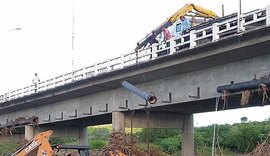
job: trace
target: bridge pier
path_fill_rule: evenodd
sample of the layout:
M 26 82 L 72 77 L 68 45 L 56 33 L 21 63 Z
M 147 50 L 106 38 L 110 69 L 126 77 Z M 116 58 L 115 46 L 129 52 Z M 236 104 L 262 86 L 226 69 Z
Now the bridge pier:
M 154 111 L 149 113 L 149 128 L 177 128 L 182 129 L 182 155 L 185 156 L 194 156 L 194 131 L 193 114 L 184 114 L 168 112 L 154 112 Z M 112 112 L 112 125 L 114 130 L 119 131 L 124 131 L 126 127 L 127 128 L 131 128 L 131 114 L 127 112 Z M 147 121 L 146 112 L 142 111 L 136 111 L 132 117 L 132 127 L 135 128 L 147 128 Z
M 87 127 L 80 127 L 79 134 L 79 144 L 82 145 L 88 145 L 89 144 L 88 141 L 88 134 Z
M 26 125 L 25 128 L 25 138 L 26 140 L 30 140 L 34 138 L 36 134 L 40 133 L 39 132 L 35 133 L 35 127 L 34 126 Z
M 118 131 L 124 132 L 125 130 L 125 113 L 123 112 L 118 112 L 114 111 L 113 113 L 112 111 L 112 126 L 113 130 Z
M 182 155 L 185 156 L 194 156 L 194 129 L 193 114 L 186 114 L 183 116 L 183 120 L 182 139 Z

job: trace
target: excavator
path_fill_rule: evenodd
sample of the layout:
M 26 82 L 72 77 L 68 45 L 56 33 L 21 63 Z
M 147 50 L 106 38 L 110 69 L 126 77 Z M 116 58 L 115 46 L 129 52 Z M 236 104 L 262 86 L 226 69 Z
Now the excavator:
M 79 154 L 76 155 L 83 156 L 90 156 L 89 149 L 89 147 L 88 146 L 76 145 L 55 145 L 51 146 L 49 142 L 49 137 L 52 135 L 53 131 L 51 130 L 47 130 L 49 131 L 42 132 L 38 134 L 30 141 L 26 144 L 11 155 L 12 156 L 27 156 L 31 155 L 40 156 L 53 156 L 58 154 L 60 150 L 64 150 L 63 154 L 68 155 L 66 150 L 75 150 L 75 152 Z M 37 153 L 37 154 L 34 153 L 38 152 Z
M 214 19 L 218 17 L 216 13 L 210 10 L 204 8 L 197 5 L 188 3 L 186 5 L 176 12 L 165 21 L 162 24 L 152 31 L 153 32 L 154 30 L 155 34 L 160 34 L 162 31 L 162 27 L 166 27 L 166 28 L 172 25 L 182 16 L 184 16 L 188 14 L 189 13 L 194 13 L 196 17 L 201 17 L 207 19 Z M 146 36 L 146 37 L 139 41 L 136 46 L 135 51 L 137 51 L 144 47 L 148 44 L 150 39 L 151 33 L 147 35 Z
M 25 156 L 29 155 L 29 154 L 37 149 L 38 149 L 37 154 L 37 156 L 51 156 L 53 155 L 53 151 L 49 142 L 49 137 L 52 135 L 53 131 L 51 130 L 43 132 L 42 132 L 38 134 L 28 143 L 19 149 L 14 153 L 10 156 Z

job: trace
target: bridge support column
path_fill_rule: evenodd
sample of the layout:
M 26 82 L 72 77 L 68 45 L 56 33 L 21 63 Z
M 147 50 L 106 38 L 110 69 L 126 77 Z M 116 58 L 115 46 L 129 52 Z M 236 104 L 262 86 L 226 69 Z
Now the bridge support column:
M 182 136 L 183 134 L 182 143 L 182 155 L 185 156 L 194 156 L 194 127 L 193 118 L 193 114 L 185 114 L 183 117 L 183 123 Z
M 116 131 L 120 131 L 125 132 L 125 114 L 122 112 L 112 112 L 112 128 Z
M 87 127 L 81 127 L 79 130 L 79 144 L 82 145 L 88 145 L 88 134 Z
M 25 138 L 26 140 L 30 140 L 34 138 L 35 134 L 35 128 L 33 126 L 27 125 L 25 127 Z

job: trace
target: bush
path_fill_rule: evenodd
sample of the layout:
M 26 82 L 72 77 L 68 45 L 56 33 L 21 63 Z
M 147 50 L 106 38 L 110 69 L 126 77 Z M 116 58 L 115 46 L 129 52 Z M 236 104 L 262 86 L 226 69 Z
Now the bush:
M 247 123 L 237 124 L 233 125 L 233 126 L 230 131 L 224 138 L 221 143 L 221 145 L 233 151 L 242 152 L 244 152 L 243 153 L 252 151 L 256 146 L 257 144 L 262 142 L 268 134 L 269 130 L 269 125 L 261 123 L 255 122 L 251 122 L 253 123 Z
M 178 152 L 176 151 L 180 151 L 181 147 L 181 144 L 180 137 L 169 137 L 171 138 L 162 139 L 160 145 L 160 146 L 162 150 L 163 151 L 169 154 L 172 154 Z
M 75 142 L 75 145 L 78 140 L 78 138 L 76 137 L 50 137 L 49 141 L 51 145 L 62 144 L 74 144 Z
M 103 148 L 107 145 L 107 142 L 103 140 L 94 140 L 90 141 L 90 148 L 93 149 L 98 149 L 99 150 Z
M 101 127 L 97 128 L 89 128 L 89 139 L 92 140 L 104 140 L 104 141 L 108 139 L 111 131 L 107 128 L 105 127 Z
M 179 129 L 150 129 L 152 128 L 147 129 L 145 127 L 142 131 L 137 133 L 138 137 L 138 139 L 142 142 L 147 142 L 147 134 L 149 129 L 149 136 L 150 143 L 155 143 L 153 144 L 159 145 L 161 140 L 167 138 L 177 136 L 179 137 L 180 135 L 181 130 Z

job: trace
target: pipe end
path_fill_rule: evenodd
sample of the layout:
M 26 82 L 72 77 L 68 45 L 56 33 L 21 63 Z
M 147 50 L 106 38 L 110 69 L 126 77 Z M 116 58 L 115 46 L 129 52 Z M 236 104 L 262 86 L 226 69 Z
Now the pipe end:
M 158 101 L 157 100 L 156 96 L 152 95 L 151 95 L 148 100 L 148 101 L 150 104 L 154 104 Z

